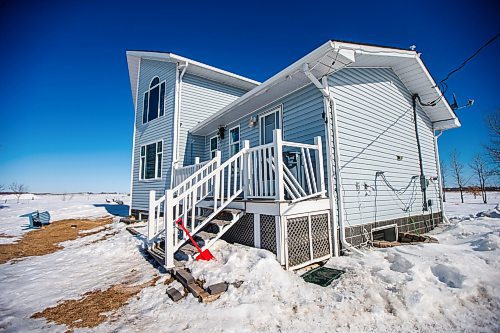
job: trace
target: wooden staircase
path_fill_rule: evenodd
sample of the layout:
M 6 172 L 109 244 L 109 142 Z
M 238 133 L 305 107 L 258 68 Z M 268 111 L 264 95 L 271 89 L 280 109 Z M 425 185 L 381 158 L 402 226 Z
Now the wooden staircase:
M 244 211 L 239 209 L 233 209 L 225 208 L 205 225 L 202 229 L 193 236 L 198 246 L 203 250 L 208 249 L 230 229 L 244 215 Z M 198 256 L 198 250 L 193 245 L 190 240 L 186 240 L 182 231 L 177 231 L 178 242 L 186 241 L 174 254 L 174 263 L 176 267 L 182 267 L 186 261 L 193 260 Z M 161 237 L 156 239 L 148 248 L 149 253 L 161 266 L 165 265 L 165 238 Z M 211 213 L 196 216 L 197 225 L 202 223 Z M 186 228 L 191 232 L 190 227 Z
M 237 198 L 280 201 L 289 200 L 295 202 L 325 195 L 321 137 L 316 137 L 314 145 L 284 141 L 278 128 L 273 134 L 273 143 L 250 148 L 249 140 L 244 140 L 242 149 L 222 163 L 221 152 L 217 151 L 215 157 L 209 161 L 184 168 L 176 168 L 175 182 L 173 188 L 166 190 L 164 195 L 157 199 L 155 191 L 150 191 L 147 240 L 150 253 L 167 269 L 173 269 L 179 261 L 197 257 L 197 251 L 186 235 L 178 229 L 177 221 L 181 222 L 182 228 L 186 228 L 203 250 L 208 249 L 244 215 L 244 211 L 229 209 L 229 205 Z M 301 166 L 295 177 L 283 161 L 285 146 L 289 154 L 292 150 L 296 155 L 296 167 Z

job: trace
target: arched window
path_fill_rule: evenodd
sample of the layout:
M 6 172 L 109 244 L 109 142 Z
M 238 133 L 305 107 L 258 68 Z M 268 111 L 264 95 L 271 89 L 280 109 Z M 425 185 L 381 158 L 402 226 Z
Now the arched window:
M 160 83 L 160 80 L 157 76 L 152 79 L 150 83 L 149 88 L 144 94 L 143 111 L 143 124 L 164 115 L 164 111 L 165 105 L 164 106 L 165 98 L 165 81 Z

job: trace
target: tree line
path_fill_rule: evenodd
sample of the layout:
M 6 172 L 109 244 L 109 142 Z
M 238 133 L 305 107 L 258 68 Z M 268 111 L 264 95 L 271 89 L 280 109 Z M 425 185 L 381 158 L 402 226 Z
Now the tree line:
M 489 184 L 490 180 L 494 179 L 500 175 L 500 112 L 498 109 L 495 113 L 486 117 L 486 122 L 490 136 L 490 140 L 488 144 L 484 146 L 486 152 L 477 154 L 465 165 L 460 159 L 459 153 L 455 149 L 450 153 L 449 164 L 440 163 L 442 186 L 446 189 L 446 175 L 450 172 L 452 178 L 459 189 L 462 203 L 464 202 L 463 192 L 466 187 L 470 186 L 470 181 L 474 182 L 473 190 L 477 189 L 481 194 L 483 203 L 487 203 L 487 193 L 486 189 Z M 466 179 L 465 174 L 465 167 L 467 166 L 472 172 L 472 176 Z M 445 191 L 443 194 L 443 200 L 446 201 Z

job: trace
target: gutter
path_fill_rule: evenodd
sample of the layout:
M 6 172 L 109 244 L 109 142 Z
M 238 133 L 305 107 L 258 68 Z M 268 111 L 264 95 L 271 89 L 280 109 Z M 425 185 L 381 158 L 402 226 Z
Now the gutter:
M 137 71 L 136 87 L 134 103 L 134 125 L 133 132 L 132 153 L 131 164 L 130 187 L 130 195 L 129 216 L 131 216 L 133 207 L 132 205 L 133 203 L 133 195 L 134 173 L 134 166 L 136 135 L 137 110 L 138 109 L 137 104 L 139 83 L 141 68 L 141 62 L 139 58 L 138 70 Z
M 180 117 L 181 95 L 181 86 L 183 77 L 187 69 L 189 63 L 186 61 L 183 68 L 181 73 L 179 75 L 180 64 L 178 63 L 176 70 L 176 79 L 174 115 L 173 123 L 174 125 L 173 148 L 172 161 L 170 180 L 170 188 L 172 188 L 174 174 L 174 170 L 178 162 L 178 158 L 179 152 L 178 146 L 180 130 Z
M 344 209 L 340 165 L 337 118 L 336 107 L 335 100 L 330 92 L 326 75 L 322 79 L 322 83 L 311 73 L 308 64 L 304 62 L 302 70 L 307 77 L 318 89 L 323 94 L 327 123 L 325 127 L 327 148 L 328 184 L 330 207 L 333 220 L 333 239 L 335 244 L 334 251 L 335 256 L 339 255 L 338 251 L 337 228 L 340 230 L 340 241 L 343 247 L 356 254 L 365 255 L 345 239 L 345 232 Z M 339 209 L 338 220 L 335 212 L 335 199 L 332 194 L 336 191 L 338 211 Z M 335 186 L 334 188 L 332 178 L 334 169 L 335 173 Z M 332 150 L 334 157 L 331 156 Z M 332 161 L 334 165 L 332 167 Z

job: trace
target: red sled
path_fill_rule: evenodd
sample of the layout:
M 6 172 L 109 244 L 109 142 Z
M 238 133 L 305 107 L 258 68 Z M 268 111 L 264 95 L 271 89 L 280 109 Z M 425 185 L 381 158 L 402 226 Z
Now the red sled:
M 202 250 L 198 245 L 189 232 L 185 227 L 182 222 L 182 218 L 179 218 L 175 223 L 186 233 L 190 240 L 193 245 L 195 246 L 199 253 L 196 257 L 195 260 L 202 260 L 206 261 L 215 260 L 215 258 L 212 254 L 208 249 L 202 251 Z

